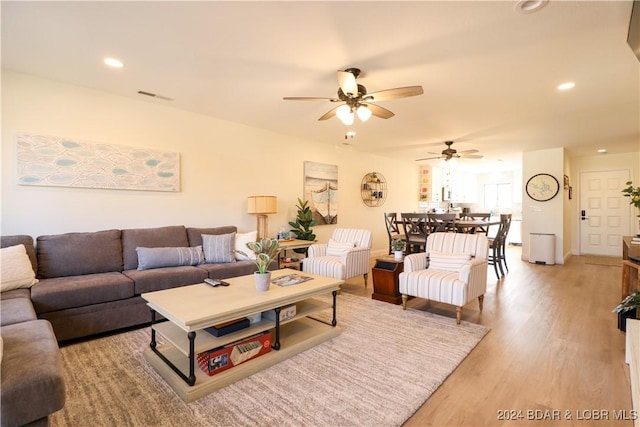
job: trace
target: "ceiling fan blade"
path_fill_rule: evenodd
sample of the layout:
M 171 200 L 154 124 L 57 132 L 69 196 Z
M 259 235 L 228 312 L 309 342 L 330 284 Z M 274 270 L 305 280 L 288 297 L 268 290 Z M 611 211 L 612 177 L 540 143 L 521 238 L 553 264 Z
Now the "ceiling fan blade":
M 481 155 L 477 155 L 474 154 L 470 155 L 465 155 L 459 156 L 463 158 L 474 159 L 481 159 L 484 157 Z
M 420 95 L 424 93 L 422 86 L 408 86 L 410 87 L 405 87 L 383 90 L 375 92 L 369 93 L 363 97 L 363 101 L 380 101 L 400 98 Z
M 317 120 L 321 121 L 326 120 L 335 116 L 336 115 L 336 111 L 340 106 L 340 105 L 332 109 L 326 113 Z
M 283 100 L 307 101 L 325 101 L 336 102 L 340 102 L 340 100 L 336 98 L 316 97 L 283 97 Z
M 438 156 L 436 157 L 425 158 L 417 159 L 414 161 L 418 161 L 431 160 L 440 159 L 443 157 L 441 156 Z
M 380 118 L 387 119 L 393 117 L 395 114 L 389 110 L 386 109 L 382 107 L 372 104 L 361 104 L 366 106 L 371 111 L 373 115 Z
M 355 97 L 358 93 L 358 86 L 356 82 L 356 77 L 351 72 L 347 71 L 338 70 L 337 75 L 339 85 L 343 93 L 350 97 Z
M 471 149 L 467 150 L 464 150 L 458 151 L 458 153 L 463 154 L 463 153 L 468 154 L 476 153 L 479 151 L 476 149 Z

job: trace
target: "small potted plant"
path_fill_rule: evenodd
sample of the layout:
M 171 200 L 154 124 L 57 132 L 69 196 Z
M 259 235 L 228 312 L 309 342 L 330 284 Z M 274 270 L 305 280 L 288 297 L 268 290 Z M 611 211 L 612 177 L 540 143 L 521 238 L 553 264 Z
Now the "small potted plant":
M 402 239 L 393 239 L 391 243 L 392 249 L 393 250 L 395 259 L 399 260 L 402 259 L 403 254 L 406 247 L 406 241 Z
M 623 331 L 626 331 L 626 318 L 632 318 L 637 317 L 637 312 L 640 307 L 640 290 L 635 290 L 632 294 L 623 299 L 623 300 L 619 305 L 614 308 L 613 312 L 618 313 L 618 328 Z
M 311 227 L 316 226 L 319 222 L 313 218 L 313 213 L 308 205 L 308 201 L 303 201 L 298 197 L 297 213 L 296 221 L 290 221 L 289 225 L 293 228 L 289 231 L 294 234 L 296 239 L 301 240 L 314 241 L 316 237 Z M 307 248 L 303 248 L 299 249 L 294 249 L 294 252 L 306 255 L 307 253 Z
M 246 245 L 251 251 L 255 253 L 256 257 L 253 261 L 256 265 L 258 270 L 254 274 L 257 291 L 265 291 L 269 289 L 271 277 L 271 273 L 268 269 L 269 265 L 277 258 L 279 250 L 278 246 L 279 244 L 277 239 L 266 238 L 256 242 L 248 242 Z M 247 256 L 245 252 L 238 250 L 235 251 Z

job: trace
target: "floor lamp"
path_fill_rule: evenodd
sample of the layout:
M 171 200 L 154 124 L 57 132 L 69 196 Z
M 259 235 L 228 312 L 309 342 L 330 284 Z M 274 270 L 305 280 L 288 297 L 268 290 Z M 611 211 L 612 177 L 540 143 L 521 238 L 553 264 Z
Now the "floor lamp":
M 277 213 L 277 196 L 248 196 L 248 205 L 247 212 L 250 214 L 257 214 L 257 239 L 261 240 L 268 237 L 268 219 L 267 214 L 273 214 Z

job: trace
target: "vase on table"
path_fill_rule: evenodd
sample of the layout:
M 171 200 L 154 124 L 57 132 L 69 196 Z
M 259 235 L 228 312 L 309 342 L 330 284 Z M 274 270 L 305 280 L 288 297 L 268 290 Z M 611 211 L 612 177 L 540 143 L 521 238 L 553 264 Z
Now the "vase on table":
M 394 251 L 394 256 L 395 260 L 401 260 L 403 256 L 403 251 L 401 250 L 399 250 Z
M 271 272 L 269 271 L 265 273 L 261 273 L 257 271 L 253 273 L 255 274 L 254 275 L 256 290 L 262 292 L 262 291 L 266 291 L 269 289 L 271 278 Z

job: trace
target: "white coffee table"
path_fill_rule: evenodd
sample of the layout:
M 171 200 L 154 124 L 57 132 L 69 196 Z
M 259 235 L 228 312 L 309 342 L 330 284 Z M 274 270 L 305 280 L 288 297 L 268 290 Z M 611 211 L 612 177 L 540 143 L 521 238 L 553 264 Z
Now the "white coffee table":
M 281 287 L 273 285 L 265 292 L 256 292 L 253 275 L 243 276 L 225 280 L 231 285 L 214 287 L 204 283 L 142 294 L 151 310 L 152 322 L 150 348 L 143 353 L 146 359 L 185 402 L 192 401 L 245 377 L 268 367 L 340 334 L 340 329 L 336 327 L 336 295 L 343 281 L 307 273 L 299 273 L 314 279 L 296 285 Z M 198 368 L 196 361 L 197 354 L 250 336 L 267 330 L 272 330 L 273 343 L 271 352 L 212 376 L 207 375 Z M 296 304 L 296 316 L 285 321 L 263 319 L 247 328 L 221 337 L 216 337 L 201 329 L 228 321 L 273 309 L 277 311 L 290 304 Z M 314 313 L 333 308 L 332 322 L 326 323 L 307 317 Z M 324 303 L 312 297 L 332 292 L 334 303 Z M 293 273 L 290 269 L 272 271 L 272 279 Z M 168 343 L 164 345 L 156 345 L 156 333 L 162 335 Z M 156 322 L 156 313 L 160 314 L 170 321 Z

